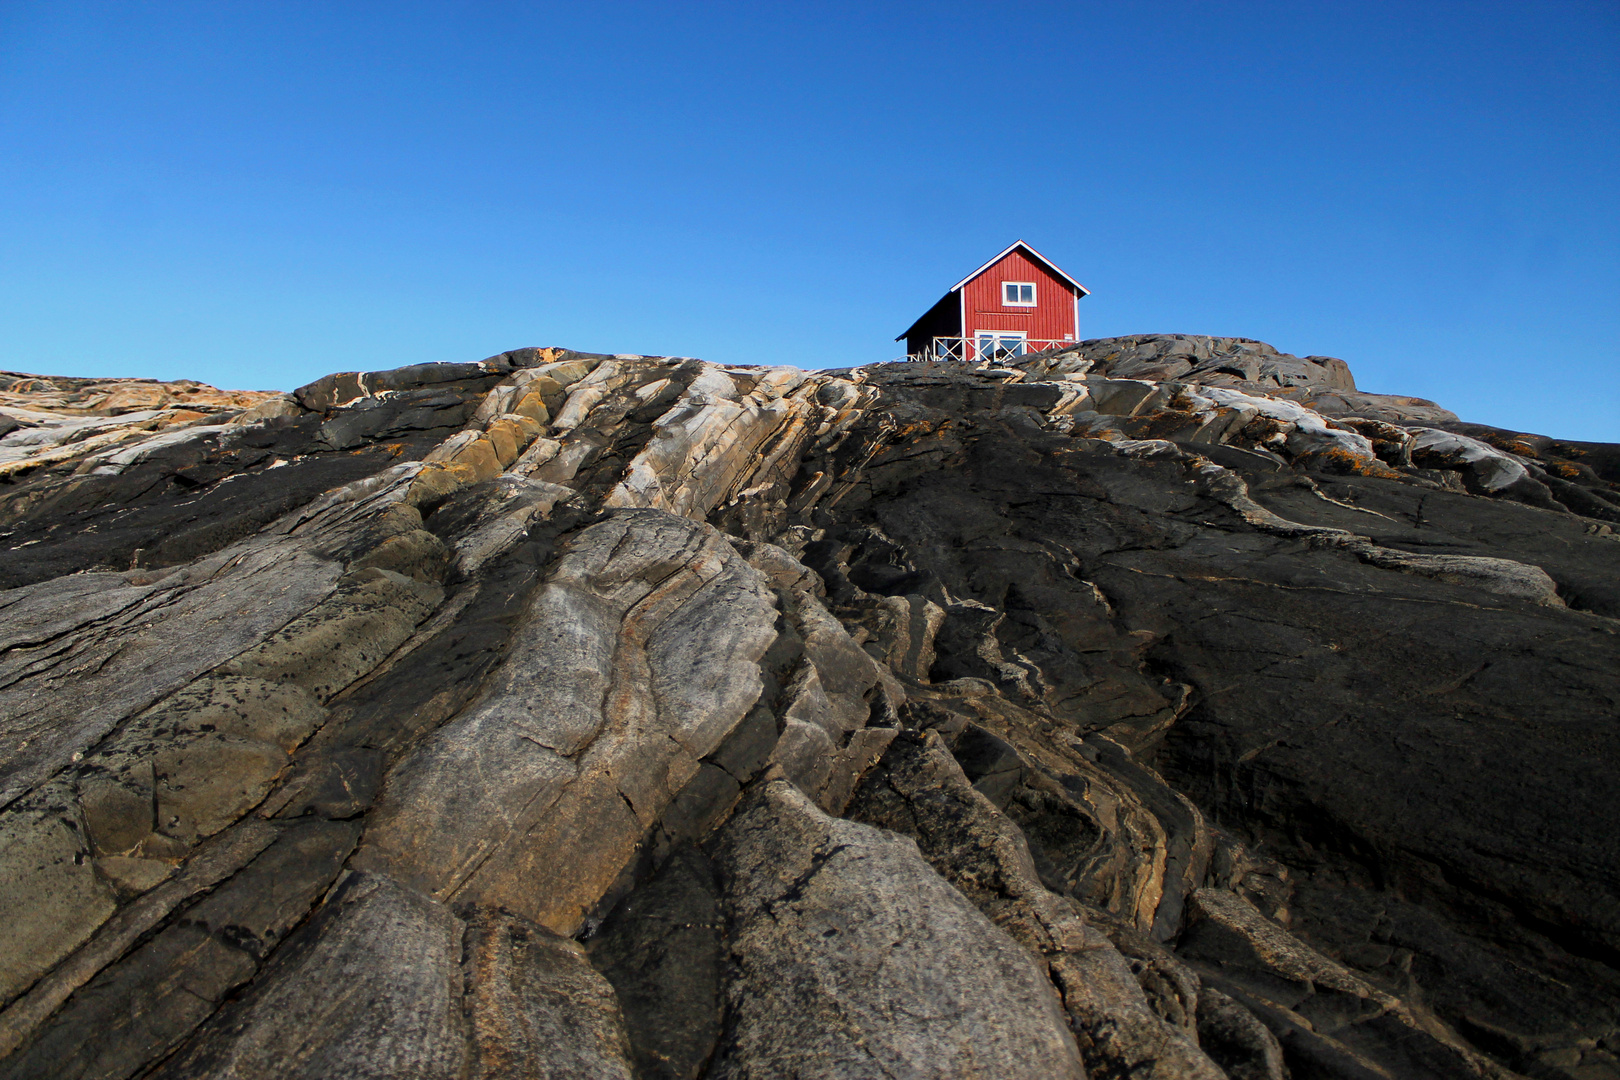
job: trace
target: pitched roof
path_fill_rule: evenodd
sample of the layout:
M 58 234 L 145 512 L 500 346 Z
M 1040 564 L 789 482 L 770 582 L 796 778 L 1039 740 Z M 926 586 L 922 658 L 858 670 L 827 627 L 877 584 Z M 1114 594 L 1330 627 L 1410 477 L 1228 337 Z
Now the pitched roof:
M 1048 259 L 1041 255 L 1022 240 L 1017 240 L 950 288 L 949 292 L 955 292 L 1001 260 L 1016 249 L 1021 249 L 1034 260 L 1042 264 L 1055 276 L 1070 284 L 1082 295 L 1089 295 L 1089 290 L 1064 272 Z
M 896 341 L 906 338 L 919 322 L 937 307 L 940 302 L 957 292 L 964 286 L 1017 249 L 1021 249 L 1026 255 L 1046 268 L 1051 274 L 1072 286 L 1080 296 L 1089 295 L 1090 290 L 1064 272 L 1048 259 L 1036 251 L 1022 240 L 1018 240 L 993 257 L 953 286 L 905 331 L 896 337 Z

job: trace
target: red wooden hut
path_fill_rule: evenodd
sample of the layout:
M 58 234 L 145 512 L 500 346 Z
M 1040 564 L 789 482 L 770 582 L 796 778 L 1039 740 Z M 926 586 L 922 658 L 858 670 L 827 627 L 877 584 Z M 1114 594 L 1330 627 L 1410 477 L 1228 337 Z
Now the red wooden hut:
M 1020 239 L 959 282 L 895 340 L 905 340 L 908 358 L 986 362 L 1079 341 L 1078 301 L 1090 291 Z

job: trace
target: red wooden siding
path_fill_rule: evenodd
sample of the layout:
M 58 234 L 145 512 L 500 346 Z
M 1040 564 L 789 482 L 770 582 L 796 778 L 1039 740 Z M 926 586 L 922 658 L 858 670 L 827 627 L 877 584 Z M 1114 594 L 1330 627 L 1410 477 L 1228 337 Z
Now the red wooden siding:
M 962 287 L 964 323 L 962 333 L 970 338 L 982 330 L 1005 331 L 1023 331 L 1029 340 L 1065 341 L 1076 335 L 1076 295 L 1072 287 L 1016 248 Z M 1036 307 L 1008 307 L 1003 304 L 1003 283 L 1010 281 L 1036 283 Z

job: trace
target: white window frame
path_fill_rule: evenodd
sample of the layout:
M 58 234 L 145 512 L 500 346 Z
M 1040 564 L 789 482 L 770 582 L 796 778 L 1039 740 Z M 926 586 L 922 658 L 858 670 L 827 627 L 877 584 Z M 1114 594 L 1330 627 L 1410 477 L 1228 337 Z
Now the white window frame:
M 1038 306 L 1037 282 L 1010 281 L 1001 282 L 1003 307 L 1018 307 L 1029 308 Z M 1031 300 L 1027 302 L 1019 301 L 1008 301 L 1007 296 L 1007 290 L 1009 286 L 1017 286 L 1021 287 L 1027 285 L 1030 289 Z

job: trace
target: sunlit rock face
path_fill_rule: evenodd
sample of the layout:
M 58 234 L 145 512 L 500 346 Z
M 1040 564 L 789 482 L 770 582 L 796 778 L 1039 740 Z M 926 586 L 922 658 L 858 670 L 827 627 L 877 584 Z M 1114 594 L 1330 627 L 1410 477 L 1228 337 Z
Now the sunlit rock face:
M 527 348 L 480 361 L 328 376 L 289 395 L 237 395 L 194 385 L 4 377 L 0 422 L 0 1077 L 1175 1077 L 1620 1077 L 1620 450 L 1466 425 L 1431 401 L 1360 392 L 1342 360 L 1288 356 L 1246 339 L 1154 335 L 1098 341 L 996 367 L 907 363 L 817 372 Z

